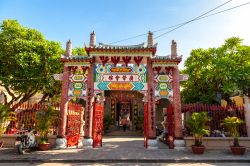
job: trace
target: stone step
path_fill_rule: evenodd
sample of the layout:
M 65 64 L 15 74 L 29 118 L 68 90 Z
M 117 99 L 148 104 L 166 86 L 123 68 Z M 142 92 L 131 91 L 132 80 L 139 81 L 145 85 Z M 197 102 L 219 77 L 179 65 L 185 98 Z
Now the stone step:
M 115 130 L 117 131 L 109 131 L 104 133 L 104 136 L 143 136 L 143 133 L 142 133 L 138 131 L 132 131 L 128 130 L 124 131 L 120 130 Z

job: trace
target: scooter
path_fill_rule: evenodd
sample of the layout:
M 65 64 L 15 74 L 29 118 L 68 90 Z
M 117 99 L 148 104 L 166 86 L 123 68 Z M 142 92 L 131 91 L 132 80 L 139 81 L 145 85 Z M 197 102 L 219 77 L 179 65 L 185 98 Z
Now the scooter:
M 160 136 L 162 134 L 163 130 L 162 130 L 158 127 L 156 125 L 156 136 Z
M 17 149 L 19 154 L 24 154 L 27 150 L 31 150 L 31 149 L 36 147 L 37 146 L 35 137 L 36 131 L 34 130 L 29 130 L 22 135 L 17 137 L 15 142 L 15 146 Z

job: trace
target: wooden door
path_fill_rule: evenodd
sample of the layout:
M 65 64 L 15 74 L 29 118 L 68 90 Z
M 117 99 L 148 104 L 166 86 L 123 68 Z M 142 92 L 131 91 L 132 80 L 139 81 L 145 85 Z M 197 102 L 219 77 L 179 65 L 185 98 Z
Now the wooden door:
M 95 105 L 93 115 L 93 131 L 92 129 L 93 133 L 93 146 L 94 148 L 98 147 L 102 147 L 102 139 L 103 123 L 104 109 L 104 105 L 100 103 L 95 103 Z

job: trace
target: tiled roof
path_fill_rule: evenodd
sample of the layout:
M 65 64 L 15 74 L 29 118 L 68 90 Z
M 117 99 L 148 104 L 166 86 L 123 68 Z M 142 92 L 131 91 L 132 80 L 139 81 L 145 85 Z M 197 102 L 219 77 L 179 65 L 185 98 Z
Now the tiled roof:
M 82 61 L 87 60 L 91 59 L 91 58 L 85 55 L 76 55 L 68 56 L 62 55 L 61 58 L 62 59 L 69 61 L 74 60 L 79 61 L 84 60 Z
M 146 47 L 145 43 L 143 43 L 136 45 L 110 45 L 102 43 L 98 43 L 100 44 L 96 47 L 98 48 L 102 48 L 113 49 L 134 49 L 137 48 L 135 49 L 142 48 L 146 48 Z
M 151 48 L 155 48 L 157 45 L 157 43 L 152 46 L 154 47 L 149 47 L 145 44 L 147 43 L 143 43 L 136 45 L 113 45 L 101 43 L 100 42 L 98 46 L 91 47 L 89 46 L 85 46 L 88 48 L 103 49 L 119 49 L 117 50 L 121 49 L 125 50 L 130 49 L 140 49 Z
M 152 59 L 159 60 L 181 60 L 182 59 L 182 55 L 180 56 L 175 57 L 177 58 L 171 58 L 171 55 L 166 55 L 168 56 L 156 56 Z

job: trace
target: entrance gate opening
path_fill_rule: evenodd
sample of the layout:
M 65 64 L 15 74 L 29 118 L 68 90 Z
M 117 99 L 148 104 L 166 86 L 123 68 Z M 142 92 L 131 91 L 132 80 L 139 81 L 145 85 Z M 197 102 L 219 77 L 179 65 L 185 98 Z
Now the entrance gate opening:
M 144 108 L 142 100 L 143 100 L 143 96 L 144 95 L 139 92 L 135 91 L 105 91 L 104 95 L 105 97 L 105 107 L 104 116 L 106 117 L 110 117 L 111 119 L 110 118 L 111 123 L 108 125 L 111 125 L 111 130 L 115 130 L 120 129 L 122 125 L 121 122 L 122 118 L 126 118 L 128 123 L 127 126 L 129 131 L 136 131 L 141 130 L 143 129 L 143 125 L 144 111 L 143 113 Z

